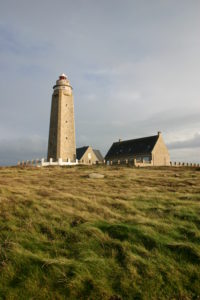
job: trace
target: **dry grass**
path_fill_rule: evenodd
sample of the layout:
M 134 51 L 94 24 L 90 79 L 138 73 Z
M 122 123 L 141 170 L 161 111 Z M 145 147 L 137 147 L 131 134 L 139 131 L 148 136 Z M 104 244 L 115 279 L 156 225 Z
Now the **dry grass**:
M 0 299 L 108 299 L 112 300 L 123 299 L 199 299 L 200 295 L 200 204 L 200 169 L 190 168 L 135 169 L 126 167 L 107 167 L 103 166 L 87 167 L 82 166 L 71 168 L 0 168 Z M 87 174 L 97 172 L 105 175 L 104 179 L 90 179 Z

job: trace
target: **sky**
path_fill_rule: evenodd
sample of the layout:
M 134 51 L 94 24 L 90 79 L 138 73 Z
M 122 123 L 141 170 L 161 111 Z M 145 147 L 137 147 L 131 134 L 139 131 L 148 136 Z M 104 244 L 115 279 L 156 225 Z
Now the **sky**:
M 33 0 L 0 0 L 0 165 L 9 165 L 16 164 L 18 160 L 23 160 L 47 157 L 47 148 L 52 88 L 61 73 L 66 73 L 73 88 L 75 109 L 76 143 L 78 147 L 88 145 L 100 150 L 105 155 L 112 143 L 120 138 L 123 140 L 154 135 L 161 131 L 169 150 L 172 161 L 193 162 L 200 162 L 200 17 L 200 0 L 77 0 Z

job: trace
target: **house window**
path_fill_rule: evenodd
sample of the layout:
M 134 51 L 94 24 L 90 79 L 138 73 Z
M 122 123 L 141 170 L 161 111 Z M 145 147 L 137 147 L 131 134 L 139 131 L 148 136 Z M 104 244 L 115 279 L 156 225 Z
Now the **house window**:
M 142 157 L 141 156 L 137 156 L 136 159 L 137 162 L 142 162 Z
M 149 163 L 150 161 L 150 157 L 149 156 L 145 156 L 144 158 L 143 156 L 143 160 L 145 163 Z

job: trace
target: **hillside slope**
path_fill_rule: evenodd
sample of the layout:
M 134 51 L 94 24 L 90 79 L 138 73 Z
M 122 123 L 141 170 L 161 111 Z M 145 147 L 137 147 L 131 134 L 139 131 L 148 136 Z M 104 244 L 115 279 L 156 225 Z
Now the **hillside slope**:
M 0 299 L 103 299 L 107 300 L 128 299 L 199 299 L 200 293 L 200 170 L 196 169 L 177 168 L 155 169 L 136 169 L 125 167 L 114 167 L 97 166 L 91 167 L 57 168 L 0 168 Z M 105 175 L 104 179 L 88 179 L 88 174 L 95 171 Z

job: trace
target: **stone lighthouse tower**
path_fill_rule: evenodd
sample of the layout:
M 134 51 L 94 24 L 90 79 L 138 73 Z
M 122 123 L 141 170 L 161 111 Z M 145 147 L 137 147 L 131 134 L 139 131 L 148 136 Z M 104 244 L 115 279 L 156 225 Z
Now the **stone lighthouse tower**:
M 74 104 L 73 97 L 72 88 L 66 75 L 62 74 L 56 82 L 56 85 L 52 88 L 54 89 L 52 97 L 51 109 L 50 124 L 49 132 L 48 151 L 48 162 L 52 158 L 53 160 L 57 160 L 61 157 L 63 161 L 75 161 L 76 157 L 75 131 L 74 112 Z

